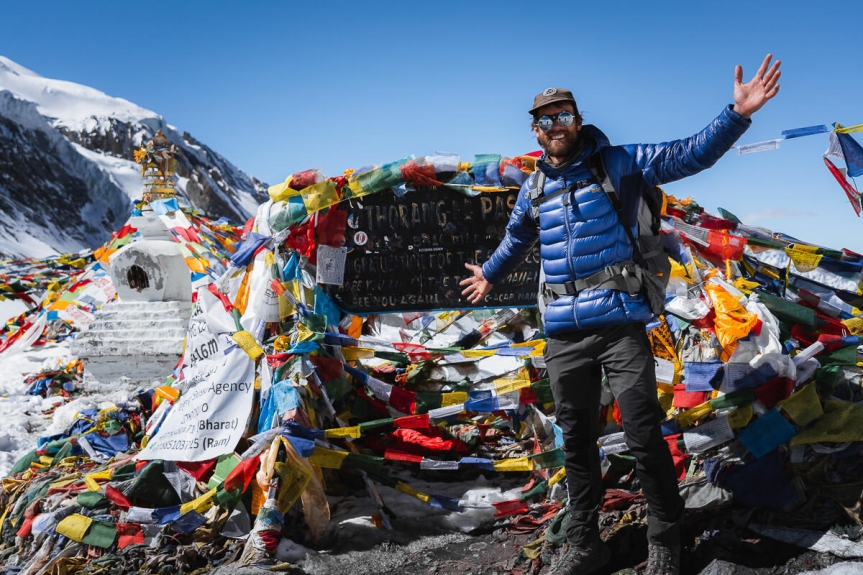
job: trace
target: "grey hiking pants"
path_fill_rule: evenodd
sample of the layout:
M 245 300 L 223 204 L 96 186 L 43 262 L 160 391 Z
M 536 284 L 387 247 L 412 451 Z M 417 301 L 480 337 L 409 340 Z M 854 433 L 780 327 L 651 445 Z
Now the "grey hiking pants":
M 655 543 L 676 544 L 680 541 L 678 524 L 685 504 L 679 493 L 675 470 L 668 446 L 662 435 L 660 424 L 664 416 L 657 397 L 654 361 L 644 324 L 639 322 L 580 331 L 549 338 L 545 354 L 546 364 L 555 401 L 557 421 L 563 432 L 570 516 L 566 531 L 569 543 L 580 546 L 590 545 L 599 539 L 598 514 L 604 491 L 602 481 L 597 441 L 600 429 L 598 418 L 603 367 L 619 406 L 627 445 L 637 462 L 636 471 L 648 504 L 648 539 Z

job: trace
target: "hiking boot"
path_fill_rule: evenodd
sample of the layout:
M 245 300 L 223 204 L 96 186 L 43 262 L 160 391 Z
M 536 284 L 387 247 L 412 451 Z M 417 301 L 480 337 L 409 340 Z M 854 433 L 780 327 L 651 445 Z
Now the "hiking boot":
M 581 547 L 569 545 L 567 550 L 554 566 L 549 575 L 586 575 L 594 572 L 605 566 L 611 559 L 611 551 L 599 542 L 589 547 Z
M 679 545 L 665 545 L 653 543 L 649 543 L 648 550 L 648 563 L 642 575 L 679 575 L 680 571 L 680 558 L 681 550 Z

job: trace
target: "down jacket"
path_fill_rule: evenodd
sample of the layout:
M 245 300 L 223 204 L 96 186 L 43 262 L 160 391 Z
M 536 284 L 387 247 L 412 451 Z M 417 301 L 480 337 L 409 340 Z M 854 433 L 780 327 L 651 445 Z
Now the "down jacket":
M 485 278 L 492 284 L 502 282 L 539 238 L 543 270 L 548 283 L 558 283 L 585 278 L 611 265 L 633 260 L 632 247 L 610 201 L 599 185 L 595 184 L 558 195 L 540 205 L 539 227 L 533 217 L 531 203 L 527 195 L 535 177 L 535 172 L 523 186 L 507 226 L 505 238 L 482 268 Z M 593 125 L 583 125 L 580 135 L 584 140 L 583 151 L 576 161 L 560 172 L 547 165 L 542 157 L 537 165 L 547 176 L 543 192 L 547 195 L 592 178 L 586 159 L 600 152 L 609 176 L 620 198 L 627 221 L 634 222 L 644 184 L 652 187 L 681 179 L 712 167 L 745 131 L 751 123 L 728 107 L 703 130 L 688 138 L 664 143 L 611 146 L 606 136 Z M 544 315 L 545 331 L 550 336 L 625 323 L 650 320 L 651 313 L 645 296 L 608 289 L 596 289 L 559 297 L 548 305 Z

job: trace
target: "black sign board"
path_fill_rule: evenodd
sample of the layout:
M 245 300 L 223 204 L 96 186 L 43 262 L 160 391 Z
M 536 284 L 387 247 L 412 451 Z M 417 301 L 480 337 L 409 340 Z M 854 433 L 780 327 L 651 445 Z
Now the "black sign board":
M 505 235 L 505 228 L 516 202 L 518 191 L 482 193 L 472 198 L 448 188 L 423 188 L 400 197 L 387 191 L 344 202 L 338 208 L 348 210 L 347 245 L 348 249 L 343 286 L 328 286 L 331 296 L 343 310 L 357 314 L 499 307 L 530 307 L 536 305 L 540 261 L 538 244 L 533 247 L 523 262 L 503 281 L 496 285 L 481 304 L 471 305 L 462 297 L 459 282 L 469 276 L 464 262 L 483 264 L 495 250 Z

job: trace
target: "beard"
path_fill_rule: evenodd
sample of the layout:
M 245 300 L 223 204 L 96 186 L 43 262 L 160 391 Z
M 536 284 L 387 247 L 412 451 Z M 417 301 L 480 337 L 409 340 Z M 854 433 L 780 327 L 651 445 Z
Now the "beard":
M 578 149 L 578 132 L 566 130 L 563 138 L 558 140 L 551 140 L 552 136 L 557 136 L 560 132 L 543 132 L 537 135 L 537 141 L 541 148 L 550 156 L 560 159 L 568 158 L 571 155 Z

